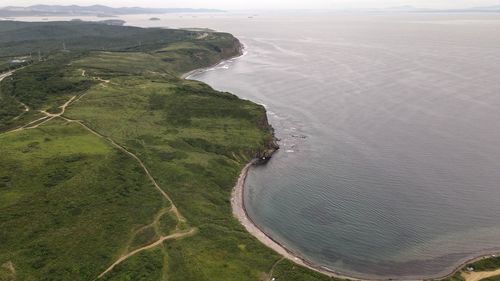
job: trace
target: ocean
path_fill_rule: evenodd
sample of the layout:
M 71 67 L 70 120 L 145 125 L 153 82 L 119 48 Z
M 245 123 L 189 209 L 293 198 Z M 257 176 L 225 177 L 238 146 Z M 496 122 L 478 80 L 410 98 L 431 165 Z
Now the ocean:
M 232 33 L 246 45 L 245 55 L 223 63 L 191 77 L 205 82 L 217 89 L 229 92 L 264 105 L 282 148 L 267 165 L 251 168 L 246 185 L 245 200 L 248 213 L 258 226 L 275 239 L 304 258 L 321 266 L 359 278 L 406 279 L 439 277 L 447 274 L 467 259 L 500 250 L 500 14 L 350 13 L 316 12 L 259 12 L 159 16 L 162 20 L 153 22 L 145 15 L 123 17 L 128 25 L 174 27 L 205 27 Z

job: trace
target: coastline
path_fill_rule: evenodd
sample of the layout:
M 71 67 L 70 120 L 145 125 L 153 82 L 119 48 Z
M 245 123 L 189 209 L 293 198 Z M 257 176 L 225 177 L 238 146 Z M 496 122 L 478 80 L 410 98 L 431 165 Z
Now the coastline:
M 452 277 L 455 274 L 460 271 L 468 264 L 496 255 L 500 255 L 500 252 L 485 252 L 473 255 L 469 257 L 462 259 L 458 265 L 450 273 L 436 277 L 424 278 L 410 278 L 406 279 L 388 278 L 360 278 L 350 275 L 345 275 L 332 269 L 317 264 L 302 257 L 297 253 L 289 249 L 284 245 L 280 243 L 262 230 L 249 216 L 246 210 L 244 199 L 244 191 L 246 178 L 250 169 L 254 165 L 260 165 L 261 159 L 256 158 L 252 160 L 243 168 L 233 189 L 231 195 L 231 204 L 233 215 L 245 228 L 250 234 L 256 238 L 267 247 L 271 249 L 285 258 L 297 264 L 330 277 L 348 280 L 365 281 L 399 280 L 400 281 L 431 280 L 440 280 Z M 210 66 L 195 69 L 185 73 L 180 76 L 181 79 L 190 79 L 191 76 L 198 74 L 224 63 L 230 60 L 242 57 L 245 53 L 246 46 L 242 42 L 238 40 L 240 45 L 238 54 L 233 56 L 222 59 Z M 271 155 L 275 152 L 274 150 Z
M 254 165 L 259 165 L 262 160 L 258 158 L 254 158 L 243 168 L 233 189 L 231 195 L 231 204 L 233 215 L 245 228 L 248 232 L 266 246 L 279 254 L 297 264 L 326 275 L 331 277 L 344 279 L 364 281 L 370 281 L 341 274 L 315 265 L 311 262 L 304 259 L 275 240 L 259 228 L 248 215 L 244 203 L 244 186 L 249 169 Z M 187 72 L 181 75 L 179 79 L 188 79 L 195 74 L 202 73 L 229 60 L 238 58 L 244 55 L 245 45 L 239 41 L 240 46 L 238 55 L 226 58 L 210 66 L 195 69 Z M 267 162 L 276 151 L 276 149 L 269 153 L 269 158 L 264 162 Z
M 340 273 L 325 269 L 301 257 L 277 241 L 267 234 L 259 227 L 255 224 L 253 220 L 249 217 L 245 207 L 244 198 L 244 188 L 249 169 L 258 162 L 258 159 L 254 159 L 247 164 L 242 170 L 234 187 L 231 196 L 231 203 L 233 215 L 245 228 L 249 233 L 255 237 L 266 246 L 281 255 L 285 258 L 290 260 L 297 264 L 308 268 L 334 278 L 368 281 L 366 280 L 340 274 Z
M 261 229 L 249 216 L 245 206 L 244 197 L 245 182 L 249 171 L 251 167 L 258 164 L 258 159 L 252 159 L 242 170 L 234 187 L 233 188 L 231 196 L 231 204 L 233 215 L 245 228 L 248 232 L 266 246 L 281 255 L 285 258 L 299 265 L 323 274 L 330 277 L 349 280 L 364 281 L 387 280 L 415 281 L 416 280 L 440 280 L 452 277 L 455 274 L 463 269 L 466 265 L 492 256 L 493 255 L 500 255 L 500 253 L 484 253 L 479 256 L 476 255 L 472 258 L 467 258 L 454 268 L 452 272 L 446 275 L 434 278 L 399 279 L 390 278 L 372 279 L 365 279 L 343 274 L 316 264 L 304 258 L 277 241 Z
M 196 74 L 202 73 L 208 70 L 226 62 L 233 59 L 239 58 L 245 55 L 245 51 L 246 47 L 245 46 L 242 42 L 238 40 L 239 44 L 239 49 L 237 54 L 233 56 L 222 59 L 219 61 L 209 66 L 195 69 L 187 72 L 181 75 L 179 79 L 190 79 L 190 77 Z

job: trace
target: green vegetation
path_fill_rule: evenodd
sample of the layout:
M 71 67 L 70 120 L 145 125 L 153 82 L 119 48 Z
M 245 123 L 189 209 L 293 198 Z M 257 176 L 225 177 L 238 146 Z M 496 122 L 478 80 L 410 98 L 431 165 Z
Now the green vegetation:
M 120 250 L 129 240 L 131 230 L 152 220 L 157 210 L 166 204 L 152 186 L 137 163 L 101 139 L 89 133 L 80 126 L 58 120 L 54 120 L 41 128 L 12 134 L 0 135 L 0 224 L 0 264 L 11 262 L 14 266 L 18 280 L 91 280 L 120 254 Z
M 62 53 L 51 56 L 50 59 L 42 63 L 36 63 L 31 66 L 18 71 L 4 83 L 0 87 L 1 92 L 8 93 L 8 96 L 13 97 L 33 108 L 42 109 L 47 109 L 54 105 L 61 104 L 65 102 L 70 96 L 79 94 L 89 89 L 95 82 L 91 81 L 80 76 L 71 76 L 67 74 L 68 69 L 67 65 L 73 60 L 82 55 L 80 54 L 66 53 Z
M 482 281 L 500 281 L 500 276 L 492 276 L 494 277 L 485 278 L 487 279 L 482 279 Z
M 104 274 L 99 280 L 249 280 L 269 280 L 272 276 L 280 280 L 335 280 L 285 260 L 252 237 L 231 214 L 230 193 L 242 167 L 251 159 L 269 148 L 273 140 L 263 107 L 230 94 L 219 92 L 200 82 L 180 79 L 181 74 L 199 67 L 205 67 L 239 53 L 239 42 L 229 34 L 200 31 L 146 29 L 77 22 L 40 23 L 0 22 L 0 56 L 12 57 L 42 51 L 43 59 L 17 71 L 0 84 L 0 224 L 0 280 L 93 280 Z M 471 265 L 478 271 L 500 268 L 500 259 L 487 259 Z M 458 273 L 448 280 L 463 281 Z M 60 51 L 63 41 L 70 51 Z
M 162 246 L 157 249 L 142 252 L 132 257 L 116 267 L 115 269 L 101 279 L 105 281 L 139 281 L 162 280 L 167 280 L 169 277 L 162 268 L 167 261 L 164 257 L 164 246 Z
M 217 92 L 200 82 L 180 80 L 164 73 L 137 74 L 129 73 L 110 78 L 110 82 L 87 91 L 85 97 L 71 107 L 67 113 L 68 118 L 82 120 L 97 132 L 102 132 L 141 158 L 150 169 L 161 187 L 169 194 L 190 225 L 196 226 L 200 231 L 195 236 L 166 243 L 169 272 L 175 272 L 170 280 L 256 280 L 268 270 L 270 265 L 278 257 L 245 232 L 241 225 L 232 217 L 229 200 L 232 187 L 243 165 L 261 150 L 272 137 L 266 125 L 264 108 L 247 101 L 243 101 L 230 94 Z M 104 56 L 99 52 L 87 58 L 75 62 L 73 66 L 85 69 L 94 75 L 93 62 Z M 143 55 L 126 54 L 137 66 L 134 71 L 147 66 L 146 61 L 152 61 L 152 67 L 157 68 L 157 64 L 148 57 L 141 64 L 140 59 Z M 99 71 L 111 73 L 120 62 L 99 65 Z M 110 64 L 110 72 L 102 68 Z M 105 55 L 107 60 L 117 57 Z M 119 72 L 127 72 L 126 67 Z
M 487 257 L 474 262 L 468 264 L 458 271 L 451 277 L 444 279 L 440 279 L 443 281 L 463 281 L 465 280 L 462 274 L 467 272 L 470 267 L 474 272 L 493 271 L 500 268 L 500 257 L 493 256 L 491 257 Z M 496 276 L 484 279 L 481 280 L 485 281 L 496 281 L 500 280 L 500 276 Z
M 338 279 L 326 276 L 317 272 L 313 271 L 297 265 L 292 262 L 288 260 L 283 260 L 276 264 L 274 269 L 274 273 L 273 277 L 277 280 L 290 280 L 313 281 L 330 281 L 335 280 L 339 281 L 343 279 Z
M 467 265 L 467 267 L 475 268 L 473 269 L 476 271 L 488 271 L 495 270 L 499 268 L 500 268 L 500 257 L 490 257 L 488 258 L 482 259 L 473 263 Z
M 259 243 L 232 217 L 229 199 L 231 190 L 242 167 L 252 158 L 268 148 L 272 138 L 263 107 L 230 94 L 217 92 L 201 82 L 183 80 L 178 77 L 183 72 L 215 63 L 223 58 L 236 55 L 239 50 L 238 41 L 228 34 L 176 30 L 132 29 L 144 41 L 135 45 L 125 39 L 119 44 L 116 36 L 128 36 L 129 28 L 84 24 L 76 31 L 77 23 L 57 23 L 48 28 L 44 24 L 0 23 L 0 33 L 10 34 L 11 42 L 1 35 L 0 51 L 8 52 L 10 46 L 17 46 L 16 51 L 33 50 L 46 42 L 46 36 L 36 36 L 36 30 L 65 41 L 68 47 L 77 37 L 73 32 L 94 32 L 102 41 L 82 42 L 80 49 L 67 52 L 50 51 L 42 60 L 20 70 L 0 84 L 0 100 L 4 106 L 0 121 L 0 154 L 4 156 L 0 160 L 0 280 L 93 280 L 105 271 L 104 280 L 267 280 L 269 271 L 280 256 Z M 307 270 L 297 267 L 285 270 L 289 276 L 307 275 Z M 172 200 L 164 197 L 146 174 L 147 168 L 157 184 Z M 117 44 L 103 51 L 96 45 L 107 40 Z M 125 254 L 126 258 L 108 271 L 108 267 Z M 24 124 L 25 130 L 8 131 Z M 22 102 L 31 110 L 23 114 Z
M 454 275 L 450 277 L 445 279 L 440 279 L 443 281 L 465 281 L 465 280 L 462 276 L 462 271 L 459 271 L 454 274 Z

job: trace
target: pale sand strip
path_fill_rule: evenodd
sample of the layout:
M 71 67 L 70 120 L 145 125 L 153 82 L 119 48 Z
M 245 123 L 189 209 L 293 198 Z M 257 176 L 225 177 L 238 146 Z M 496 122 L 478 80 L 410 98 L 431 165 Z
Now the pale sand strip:
M 500 269 L 493 271 L 471 272 L 464 272 L 461 274 L 463 278 L 467 281 L 478 281 L 483 279 L 500 275 Z
M 344 279 L 364 281 L 383 280 L 388 280 L 386 279 L 362 279 L 351 276 L 345 275 L 325 267 L 319 266 L 310 261 L 304 259 L 272 238 L 263 231 L 251 220 L 246 211 L 244 201 L 244 188 L 249 169 L 257 162 L 254 160 L 246 165 L 241 172 L 237 182 L 232 191 L 231 202 L 233 214 L 251 235 L 255 237 L 262 243 L 287 259 L 292 261 L 297 264 L 326 275 L 332 277 Z M 500 269 L 490 272 L 475 272 L 469 277 L 468 273 L 462 273 L 465 279 L 467 275 L 466 281 L 477 281 L 483 278 L 500 275 Z M 448 278 L 461 270 L 465 265 L 491 256 L 490 254 L 484 255 L 464 261 L 451 272 L 447 275 L 442 277 L 434 278 L 433 279 L 438 280 Z M 403 280 L 423 280 L 421 279 L 400 279 Z
M 231 202 L 233 214 L 247 230 L 251 234 L 255 237 L 262 243 L 287 259 L 288 259 L 299 265 L 306 267 L 331 277 L 356 280 L 363 280 L 347 276 L 345 276 L 331 270 L 317 266 L 310 262 L 300 257 L 273 239 L 265 233 L 251 220 L 246 211 L 244 204 L 244 188 L 245 182 L 249 169 L 255 162 L 255 160 L 245 166 L 241 172 L 237 182 L 232 193 Z

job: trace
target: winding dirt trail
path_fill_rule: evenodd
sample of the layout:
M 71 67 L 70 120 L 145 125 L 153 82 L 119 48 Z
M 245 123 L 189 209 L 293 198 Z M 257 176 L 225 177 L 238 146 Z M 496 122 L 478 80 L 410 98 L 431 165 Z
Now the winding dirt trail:
M 110 138 L 101 134 L 100 133 L 84 124 L 82 121 L 78 120 L 70 119 L 59 115 L 57 116 L 69 122 L 76 123 L 98 137 L 106 140 L 114 146 L 130 156 L 136 160 L 140 165 L 151 182 L 154 186 L 171 205 L 170 211 L 172 211 L 176 216 L 178 222 L 186 222 L 186 220 L 180 213 L 173 201 L 170 197 L 159 185 L 141 159 L 133 153 L 129 151 L 124 147 L 120 145 Z M 162 236 L 155 242 L 146 246 L 137 249 L 121 257 L 117 260 L 98 276 L 97 280 L 102 277 L 113 269 L 117 265 L 140 252 L 153 248 L 160 245 L 165 241 L 171 239 L 177 239 L 194 235 L 197 231 L 197 228 L 191 228 L 185 232 L 179 232 L 166 236 Z M 66 106 L 70 104 L 69 101 Z
M 44 110 L 38 111 L 44 115 L 44 116 L 28 123 L 19 128 L 2 133 L 5 134 L 22 131 L 22 130 L 38 128 L 40 126 L 56 118 L 60 118 L 68 122 L 77 123 L 85 129 L 98 137 L 106 140 L 119 149 L 137 161 L 142 168 L 148 178 L 154 186 L 160 193 L 170 204 L 170 209 L 162 210 L 155 218 L 152 224 L 153 225 L 158 222 L 161 217 L 168 212 L 173 212 L 177 218 L 177 222 L 186 222 L 186 220 L 181 214 L 168 194 L 162 189 L 154 178 L 149 170 L 140 158 L 136 155 L 117 143 L 112 139 L 99 133 L 95 130 L 89 127 L 79 120 L 74 120 L 63 116 L 68 106 L 75 102 L 80 100 L 83 95 L 80 96 L 73 96 L 67 101 L 63 105 L 59 106 L 60 110 L 58 113 L 51 113 Z M 122 256 L 111 265 L 103 272 L 99 275 L 97 279 L 100 278 L 110 271 L 117 265 L 129 258 L 145 250 L 151 249 L 162 244 L 165 240 L 178 239 L 190 236 L 195 235 L 198 230 L 197 228 L 191 228 L 184 231 L 179 231 L 173 234 L 165 236 L 161 236 L 157 241 L 128 253 Z M 0 81 L 11 75 L 14 71 L 0 75 Z M 91 77 L 104 83 L 108 83 L 111 81 L 102 79 L 98 77 Z M 28 106 L 22 103 L 21 103 L 25 108 L 25 112 L 30 110 Z M 85 70 L 82 70 L 82 76 L 85 76 Z
M 273 264 L 271 269 L 269 273 L 269 280 L 272 281 L 273 279 L 274 271 L 277 265 L 284 260 L 285 260 L 285 257 L 282 257 Z
M 0 74 L 0 81 L 1 81 L 6 78 L 12 75 L 15 71 L 14 70 L 12 71 L 6 72 L 2 74 Z
M 93 129 L 89 127 L 79 120 L 70 119 L 62 116 L 58 116 L 67 121 L 75 123 L 80 125 L 90 132 L 97 136 L 106 140 L 116 147 L 124 152 L 136 160 L 140 165 L 151 182 L 154 186 L 171 205 L 171 210 L 176 216 L 179 221 L 183 222 L 187 221 L 180 213 L 173 201 L 167 193 L 161 188 L 148 169 L 139 157 L 114 141 L 114 140 L 101 134 Z
M 117 260 L 103 272 L 99 275 L 97 279 L 101 278 L 106 274 L 112 270 L 113 270 L 113 268 L 127 259 L 143 251 L 154 248 L 162 244 L 164 241 L 169 240 L 182 238 L 192 236 L 196 234 L 197 230 L 197 228 L 191 228 L 191 229 L 185 232 L 180 232 L 176 233 L 166 236 L 161 237 L 160 239 L 153 243 L 143 247 L 135 250 L 121 257 Z
M 17 120 L 18 119 L 23 115 L 29 111 L 30 111 L 30 109 L 27 105 L 20 101 L 14 98 L 16 101 L 24 107 L 24 111 L 19 115 L 13 118 L 13 120 Z M 16 70 L 12 70 L 12 71 L 7 72 L 0 75 L 0 82 L 6 78 L 12 75 L 15 71 Z
M 78 96 L 72 96 L 71 98 L 62 105 L 57 108 L 59 108 L 61 109 L 59 113 L 50 113 L 44 110 L 39 111 L 48 117 L 58 117 L 64 114 L 66 109 L 77 97 Z
M 27 105 L 20 101 L 15 98 L 13 99 L 24 107 L 24 108 L 23 112 L 17 116 L 11 119 L 13 120 L 17 120 L 23 116 L 25 114 L 30 111 L 30 109 Z
M 462 272 L 461 275 L 466 281 L 479 281 L 490 277 L 499 276 L 500 274 L 500 269 L 493 271 L 471 272 Z
M 103 79 L 100 77 L 87 76 L 86 74 L 86 70 L 80 70 L 82 71 L 81 76 L 83 77 L 87 77 L 92 79 L 97 80 L 106 84 L 110 83 L 110 80 Z
M 61 108 L 59 113 L 50 113 L 44 110 L 42 110 L 38 111 L 44 115 L 44 116 L 38 119 L 31 121 L 28 123 L 18 128 L 7 131 L 0 134 L 4 135 L 2 134 L 8 134 L 21 131 L 23 130 L 39 128 L 38 127 L 48 122 L 57 117 L 61 117 L 65 112 L 66 108 L 74 101 L 77 96 L 73 96 L 67 101 L 62 105 L 57 108 Z M 25 108 L 25 112 L 29 111 L 30 110 L 28 106 L 23 103 L 21 103 Z
M 134 231 L 134 235 L 135 235 L 140 232 L 147 228 L 151 227 L 155 227 L 159 222 L 161 218 L 169 212 L 172 211 L 172 208 L 164 208 L 160 210 L 157 215 L 156 214 L 153 220 L 154 221 L 149 224 L 145 225 Z M 133 240 L 133 237 L 132 238 Z

